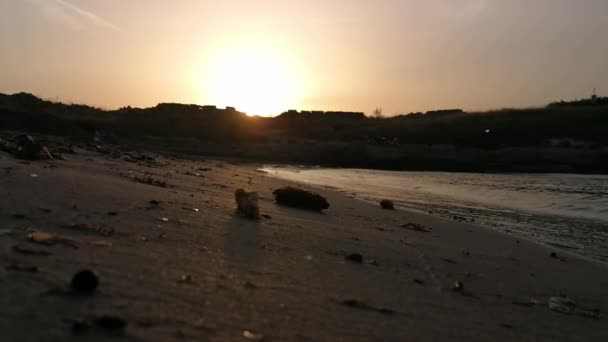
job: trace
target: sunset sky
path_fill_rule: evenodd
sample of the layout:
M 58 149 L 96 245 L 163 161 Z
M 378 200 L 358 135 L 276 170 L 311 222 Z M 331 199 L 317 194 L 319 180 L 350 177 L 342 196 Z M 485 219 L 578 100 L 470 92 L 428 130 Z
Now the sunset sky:
M 1 0 L 0 5 L 0 92 L 9 93 L 24 91 L 58 101 L 82 103 L 109 108 L 125 106 L 152 106 L 160 102 L 232 105 L 251 114 L 275 114 L 287 109 L 350 110 L 369 112 L 380 106 L 387 115 L 453 107 L 476 110 L 510 107 L 538 106 L 554 100 L 587 97 L 595 86 L 601 95 L 608 94 L 608 0 L 309 0 L 305 1 L 275 0 Z

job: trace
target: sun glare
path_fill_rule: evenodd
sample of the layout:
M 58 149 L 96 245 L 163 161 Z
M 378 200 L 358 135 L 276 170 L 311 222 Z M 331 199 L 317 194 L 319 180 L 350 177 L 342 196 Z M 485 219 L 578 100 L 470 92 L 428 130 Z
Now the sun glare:
M 297 67 L 292 58 L 275 46 L 268 44 L 241 44 L 234 46 L 218 48 L 213 56 L 207 61 L 203 75 L 205 97 L 214 104 L 221 107 L 226 106 L 232 106 L 250 115 L 275 115 L 294 107 L 305 91 L 305 84 L 301 69 Z

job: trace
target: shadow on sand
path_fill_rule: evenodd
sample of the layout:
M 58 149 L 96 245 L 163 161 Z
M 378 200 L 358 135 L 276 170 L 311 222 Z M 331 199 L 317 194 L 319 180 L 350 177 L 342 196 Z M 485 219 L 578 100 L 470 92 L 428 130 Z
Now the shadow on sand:
M 238 269 L 244 272 L 258 271 L 261 265 L 261 251 L 259 247 L 259 231 L 261 228 L 261 222 L 257 220 L 251 220 L 244 217 L 235 211 L 232 217 L 227 223 L 227 233 L 225 237 L 224 248 L 224 254 L 227 261 L 232 264 Z

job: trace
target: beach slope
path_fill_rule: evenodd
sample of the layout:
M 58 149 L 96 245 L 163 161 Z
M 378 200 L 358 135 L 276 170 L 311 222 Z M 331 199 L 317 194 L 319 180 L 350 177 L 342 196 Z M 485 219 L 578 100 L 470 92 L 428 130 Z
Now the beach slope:
M 313 189 L 327 198 L 332 207 L 322 214 L 275 205 L 272 190 L 290 183 L 267 176 L 252 166 L 219 161 L 189 159 L 155 154 L 80 146 L 62 160 L 22 162 L 7 154 L 0 154 L 0 293 L 0 332 L 4 341 L 63 341 L 72 339 L 105 340 L 119 334 L 127 341 L 440 341 L 608 341 L 605 312 L 608 308 L 608 269 L 604 264 L 588 261 L 480 227 L 402 210 L 386 210 L 328 189 Z M 234 190 L 241 188 L 257 191 L 260 195 L 261 220 L 247 220 L 235 212 Z M 75 294 L 68 288 L 74 272 L 90 268 L 99 276 L 99 286 L 93 294 Z M 124 328 L 94 323 L 103 315 L 119 318 L 127 324 Z M 55 239 L 36 241 L 35 231 L 53 234 Z M 575 304 L 550 307 L 549 302 L 562 305 L 566 296 Z

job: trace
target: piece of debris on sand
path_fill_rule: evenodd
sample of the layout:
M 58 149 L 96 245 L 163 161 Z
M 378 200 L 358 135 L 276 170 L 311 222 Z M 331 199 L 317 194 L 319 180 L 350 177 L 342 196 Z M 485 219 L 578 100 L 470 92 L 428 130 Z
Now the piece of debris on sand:
M 142 178 L 138 177 L 132 177 L 133 181 L 144 184 L 165 188 L 167 187 L 167 183 L 164 181 L 159 180 L 155 179 L 150 176 L 147 176 Z
M 35 231 L 30 233 L 26 236 L 27 240 L 33 243 L 45 245 L 50 246 L 59 244 L 73 248 L 78 249 L 76 241 L 70 238 L 62 237 L 47 232 L 39 231 Z
M 39 272 L 39 268 L 36 266 L 19 264 L 17 263 L 11 263 L 7 265 L 6 264 L 5 269 L 15 271 L 34 273 Z
M 243 338 L 254 341 L 261 341 L 264 339 L 264 335 L 257 333 L 254 332 L 250 330 L 243 330 L 242 333 Z
M 398 313 L 391 309 L 375 307 L 361 301 L 354 299 L 348 299 L 344 300 L 333 300 L 341 305 L 352 308 L 360 310 L 369 311 L 373 311 L 385 315 L 394 315 Z
M 394 210 L 395 209 L 394 202 L 390 200 L 386 199 L 380 201 L 380 205 L 382 209 L 390 210 Z
M 599 319 L 600 315 L 600 309 L 591 309 L 585 308 L 579 305 L 575 301 L 570 298 L 566 296 L 557 296 L 555 297 L 550 297 L 548 303 L 549 309 L 558 312 L 565 314 L 572 314 L 594 319 Z
M 273 192 L 277 203 L 283 205 L 296 208 L 317 211 L 321 211 L 329 208 L 330 206 L 326 199 L 322 196 L 316 193 L 289 186 L 278 189 Z
M 412 230 L 424 232 L 429 232 L 433 229 L 432 228 L 421 224 L 410 222 L 406 224 L 402 224 L 401 227 Z
M 248 192 L 243 189 L 237 189 L 235 192 L 235 199 L 237 206 L 238 211 L 246 217 L 253 219 L 258 219 L 260 215 L 258 202 L 259 196 L 257 192 Z
M 462 281 L 458 280 L 453 284 L 452 289 L 453 291 L 458 292 L 459 292 L 463 291 L 464 287 L 464 283 Z
M 465 288 L 464 282 L 460 280 L 456 280 L 451 287 L 451 289 L 453 292 L 461 294 L 463 296 L 468 297 L 477 298 L 472 292 Z
M 67 224 L 62 226 L 63 228 L 75 230 L 87 231 L 96 233 L 105 236 L 111 236 L 115 233 L 114 229 L 110 227 L 100 226 L 94 226 L 83 223 L 79 224 Z
M 4 229 L 0 229 L 0 236 L 9 235 L 13 234 L 15 232 L 11 229 L 10 229 L 2 228 Z
M 105 247 L 109 248 L 113 246 L 112 242 L 103 240 L 98 240 L 100 241 L 95 241 L 91 242 L 91 245 L 98 247 Z
M 13 245 L 12 250 L 16 253 L 27 255 L 48 256 L 53 255 L 50 252 L 42 250 L 34 250 L 18 245 Z
M 185 274 L 181 276 L 176 282 L 179 284 L 192 283 L 192 276 L 188 274 Z
M 114 334 L 124 334 L 125 330 L 127 326 L 127 322 L 122 318 L 117 316 L 103 315 L 102 316 L 96 317 L 92 319 L 86 319 L 74 321 L 72 323 L 72 333 L 75 335 L 80 335 L 85 333 L 90 330 L 95 329 Z
M 517 298 L 512 301 L 512 304 L 531 308 L 539 304 L 538 300 L 537 300 L 533 298 Z

